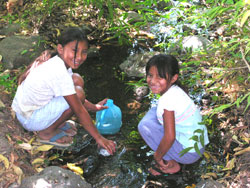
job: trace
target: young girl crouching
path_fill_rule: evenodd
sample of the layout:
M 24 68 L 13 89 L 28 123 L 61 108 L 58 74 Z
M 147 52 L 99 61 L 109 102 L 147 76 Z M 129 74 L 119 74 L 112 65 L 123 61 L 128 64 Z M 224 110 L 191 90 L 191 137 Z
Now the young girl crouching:
M 142 137 L 150 148 L 155 151 L 154 156 L 155 164 L 149 170 L 151 174 L 156 176 L 168 173 L 176 173 L 181 170 L 180 164 L 191 164 L 197 161 L 201 157 L 192 149 L 181 157 L 180 152 L 186 148 L 194 146 L 195 142 L 194 140 L 190 139 L 194 134 L 194 130 L 201 129 L 204 133 L 204 145 L 209 144 L 206 126 L 201 124 L 202 118 L 199 109 L 197 108 L 192 100 L 182 88 L 178 82 L 179 70 L 178 62 L 175 57 L 170 55 L 160 54 L 152 57 L 146 65 L 146 81 L 153 94 L 160 94 L 160 96 L 157 107 L 152 107 L 143 118 L 138 125 L 138 129 Z M 198 145 L 201 155 L 205 150 L 199 141 Z
M 76 127 L 71 123 L 67 122 L 75 113 L 80 123 L 96 141 L 99 145 L 107 150 L 111 155 L 115 150 L 115 143 L 112 141 L 105 138 L 99 134 L 87 110 L 96 111 L 108 108 L 104 105 L 108 99 L 101 100 L 97 105 L 90 102 L 85 98 L 85 94 L 83 89 L 84 83 L 80 75 L 72 72 L 72 69 L 76 69 L 80 67 L 87 58 L 88 43 L 86 35 L 78 28 L 73 27 L 65 30 L 58 38 L 57 53 L 50 55 L 47 51 L 35 60 L 31 65 L 27 67 L 26 71 L 20 76 L 17 91 L 12 104 L 12 108 L 16 113 L 17 118 L 25 129 L 29 131 L 38 131 L 38 137 L 40 142 L 43 143 L 50 144 L 62 147 L 67 147 L 71 145 L 73 140 L 72 136 L 76 134 Z

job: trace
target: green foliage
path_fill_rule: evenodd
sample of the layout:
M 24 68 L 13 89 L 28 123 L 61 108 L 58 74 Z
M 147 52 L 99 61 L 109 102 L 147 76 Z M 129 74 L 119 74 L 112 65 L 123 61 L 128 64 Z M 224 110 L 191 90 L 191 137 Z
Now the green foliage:
M 203 148 L 205 147 L 204 142 L 204 130 L 200 129 L 196 129 L 198 130 L 195 130 L 193 134 L 195 134 L 189 139 L 192 140 L 195 142 L 193 147 L 190 147 L 186 148 L 179 153 L 179 154 L 181 157 L 186 153 L 190 151 L 192 149 L 194 149 L 199 156 L 202 157 L 202 155 L 199 149 L 198 144 L 200 143 Z
M 8 71 L 3 72 L 2 73 L 3 68 L 4 67 L 0 66 L 0 72 L 2 72 L 0 75 L 0 85 L 3 86 L 4 91 L 10 93 L 13 97 L 14 95 L 17 87 L 16 84 L 16 76 L 13 77 Z

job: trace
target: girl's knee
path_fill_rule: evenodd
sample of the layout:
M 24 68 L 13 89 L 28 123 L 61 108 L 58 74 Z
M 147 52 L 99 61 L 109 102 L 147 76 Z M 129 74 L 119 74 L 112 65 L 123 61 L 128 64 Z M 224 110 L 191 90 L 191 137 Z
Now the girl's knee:
M 147 125 L 148 123 L 147 122 L 142 120 L 142 121 L 139 122 L 138 126 L 138 130 L 140 134 L 141 134 L 145 132 L 148 130 L 149 130 L 149 129 Z
M 79 99 L 84 103 L 84 102 L 86 98 L 85 93 L 82 87 L 78 86 L 75 86 L 76 93 Z
M 73 73 L 72 78 L 75 86 L 79 86 L 83 88 L 84 86 L 84 81 L 82 77 L 77 73 Z

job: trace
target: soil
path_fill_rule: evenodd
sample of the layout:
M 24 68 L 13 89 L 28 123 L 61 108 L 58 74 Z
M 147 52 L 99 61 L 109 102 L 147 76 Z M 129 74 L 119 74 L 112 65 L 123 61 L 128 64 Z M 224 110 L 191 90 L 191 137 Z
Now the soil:
M 0 154 L 8 159 L 7 161 L 0 158 L 1 163 L 0 164 L 0 187 L 10 187 L 8 186 L 15 182 L 20 182 L 21 178 L 32 175 L 36 172 L 31 163 L 32 157 L 30 153 L 25 150 L 20 148 L 17 144 L 23 142 L 28 143 L 33 136 L 33 134 L 26 131 L 21 127 L 15 118 L 11 110 L 11 97 L 6 93 L 0 90 L 0 98 L 4 106 L 1 106 L 0 111 L 0 143 L 1 141 L 0 150 Z
M 15 118 L 14 114 L 11 110 L 11 97 L 6 92 L 0 91 L 1 100 L 3 104 L 0 107 L 0 143 L 1 141 L 0 150 L 0 187 L 6 188 L 13 184 L 17 184 L 21 182 L 21 179 L 34 174 L 37 173 L 37 169 L 32 165 L 32 161 L 37 158 L 46 158 L 46 152 L 41 152 L 36 154 L 32 154 L 31 150 L 24 147 L 20 147 L 19 143 L 31 143 L 34 137 L 34 133 L 27 132 L 23 129 Z M 236 158 L 233 169 L 228 171 L 227 175 L 218 180 L 226 187 L 235 188 L 250 188 L 250 172 L 249 168 L 250 156 L 250 151 L 244 152 Z M 245 130 L 249 129 L 245 125 Z M 3 158 L 3 156 L 7 158 Z M 216 176 L 216 174 L 213 175 Z

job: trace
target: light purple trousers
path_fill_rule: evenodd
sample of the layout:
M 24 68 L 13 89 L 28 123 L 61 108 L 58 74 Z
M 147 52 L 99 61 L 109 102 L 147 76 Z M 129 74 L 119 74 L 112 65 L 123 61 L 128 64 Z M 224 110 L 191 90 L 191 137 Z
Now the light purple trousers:
M 143 118 L 140 122 L 138 126 L 138 129 L 142 137 L 147 144 L 152 150 L 156 151 L 161 141 L 164 134 L 164 128 L 159 122 L 156 115 L 156 107 L 152 107 Z M 180 157 L 179 153 L 184 149 L 182 145 L 176 139 L 172 146 L 164 156 L 163 159 L 166 160 L 174 160 L 179 163 L 184 164 L 191 164 L 199 160 L 200 156 L 195 152 L 189 152 Z M 204 148 L 200 149 L 201 155 L 204 151 Z

